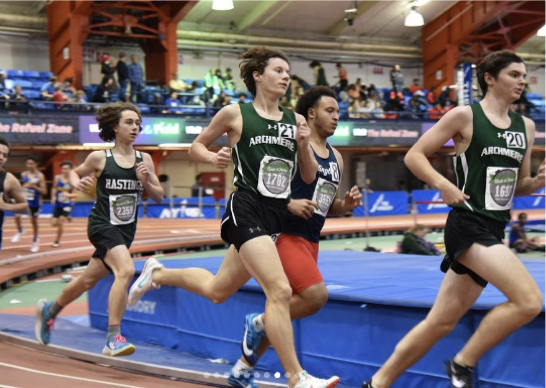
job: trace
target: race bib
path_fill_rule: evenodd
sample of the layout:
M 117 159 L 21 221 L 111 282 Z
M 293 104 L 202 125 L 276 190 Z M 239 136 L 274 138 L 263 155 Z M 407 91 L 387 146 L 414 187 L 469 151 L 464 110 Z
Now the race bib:
M 315 209 L 315 213 L 319 214 L 326 217 L 329 209 L 333 202 L 336 196 L 338 187 L 336 184 L 326 180 L 322 178 L 319 178 L 316 185 L 312 200 L 318 204 L 318 209 Z
M 133 193 L 131 194 L 111 195 L 109 196 L 110 212 L 110 221 L 112 225 L 123 225 L 132 223 L 135 220 L 137 207 L 137 195 Z
M 66 196 L 64 192 L 61 192 L 58 197 L 58 202 L 63 203 L 70 203 L 71 201 L 71 199 L 70 198 Z
M 27 188 L 23 188 L 23 192 L 25 197 L 27 200 L 28 201 L 32 201 L 35 199 L 36 191 L 33 189 Z
M 267 155 L 261 160 L 258 181 L 258 190 L 263 196 L 273 198 L 279 198 L 284 199 L 288 197 L 290 193 L 290 184 L 292 176 L 292 172 L 294 167 L 294 162 L 284 159 L 273 157 Z
M 496 211 L 505 210 L 509 210 L 511 207 L 517 181 L 518 168 L 502 167 L 488 167 L 486 173 L 485 206 L 486 210 L 492 210 Z

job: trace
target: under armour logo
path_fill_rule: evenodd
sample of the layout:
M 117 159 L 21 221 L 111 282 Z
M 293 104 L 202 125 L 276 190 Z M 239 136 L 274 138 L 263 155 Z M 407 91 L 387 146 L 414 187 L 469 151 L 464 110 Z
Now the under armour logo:
M 272 129 L 276 130 L 277 129 L 277 125 L 274 125 L 268 124 L 268 129 Z
M 506 134 L 504 133 L 499 133 L 497 134 L 498 138 L 501 138 L 506 139 Z
M 259 231 L 257 232 L 261 231 L 261 229 L 258 225 L 256 228 L 253 228 L 249 227 L 249 232 L 251 233 L 255 233 L 253 232 Z

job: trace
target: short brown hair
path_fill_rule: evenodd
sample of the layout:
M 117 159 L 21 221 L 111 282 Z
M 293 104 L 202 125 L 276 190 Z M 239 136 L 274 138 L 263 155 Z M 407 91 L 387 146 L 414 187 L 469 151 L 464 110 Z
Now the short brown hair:
M 270 58 L 279 58 L 290 64 L 287 56 L 282 51 L 269 48 L 262 46 L 255 47 L 248 50 L 237 58 L 242 60 L 239 66 L 241 79 L 243 80 L 249 92 L 254 96 L 256 96 L 256 85 L 252 74 L 256 70 L 259 74 L 263 74 L 266 66 L 267 66 Z

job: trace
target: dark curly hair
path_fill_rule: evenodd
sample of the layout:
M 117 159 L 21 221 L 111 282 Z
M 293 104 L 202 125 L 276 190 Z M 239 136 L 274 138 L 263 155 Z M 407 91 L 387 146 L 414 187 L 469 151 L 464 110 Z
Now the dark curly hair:
M 3 145 L 5 145 L 9 150 L 10 145 L 8 141 L 5 137 L 1 136 L 0 137 L 0 144 Z
M 337 100 L 337 96 L 335 92 L 332 88 L 324 86 L 313 86 L 302 95 L 298 99 L 295 109 L 295 111 L 305 117 L 306 121 L 308 117 L 308 110 L 311 108 L 317 108 L 320 100 L 324 96 L 331 97 Z
M 512 63 L 524 63 L 523 59 L 522 59 L 511 50 L 501 50 L 486 55 L 476 67 L 476 77 L 483 94 L 484 96 L 488 90 L 488 86 L 485 80 L 485 73 L 489 73 L 494 79 L 497 79 L 499 72 L 503 69 L 507 67 Z
M 256 96 L 256 85 L 252 74 L 255 71 L 262 75 L 268 63 L 269 59 L 274 58 L 279 58 L 285 61 L 290 65 L 288 58 L 282 51 L 272 49 L 262 46 L 259 47 L 251 48 L 237 58 L 243 61 L 239 64 L 241 78 L 244 82 L 249 92 L 254 96 Z
M 123 111 L 129 110 L 137 113 L 140 121 L 142 121 L 141 113 L 137 106 L 131 103 L 121 102 L 112 103 L 103 105 L 98 109 L 96 116 L 96 121 L 98 122 L 100 131 L 99 136 L 104 142 L 111 142 L 115 140 L 115 132 L 114 130 L 119 124 Z M 139 132 L 143 130 L 141 124 L 139 127 Z

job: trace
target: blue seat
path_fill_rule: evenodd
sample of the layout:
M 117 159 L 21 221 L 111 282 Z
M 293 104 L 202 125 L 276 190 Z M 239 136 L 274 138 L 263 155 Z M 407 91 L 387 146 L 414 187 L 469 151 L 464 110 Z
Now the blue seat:
M 19 79 L 24 78 L 24 74 L 22 70 L 13 69 L 11 70 L 7 70 L 7 74 L 8 78 L 13 79 Z
M 32 84 L 31 88 L 35 90 L 39 90 L 40 91 L 43 84 L 43 82 L 41 81 L 33 81 Z
M 22 93 L 28 100 L 38 100 L 41 98 L 41 94 L 39 91 L 33 90 L 23 90 Z
M 42 79 L 46 79 L 49 80 L 49 78 L 54 74 L 50 71 L 43 71 L 39 73 L 39 77 Z
M 24 70 L 23 73 L 24 77 L 31 80 L 38 79 L 40 78 L 40 74 L 38 71 L 28 70 Z
M 137 104 L 137 105 L 139 109 L 142 114 L 146 113 L 150 113 L 150 108 L 149 106 L 145 104 L 139 104 L 141 103 Z
M 14 84 L 17 85 L 18 85 L 25 89 L 26 88 L 32 88 L 33 84 L 32 82 L 27 80 L 21 79 L 16 79 L 15 81 L 14 79 Z
M 11 79 L 6 79 L 4 82 L 6 89 L 13 90 L 13 89 L 15 85 L 15 81 Z

